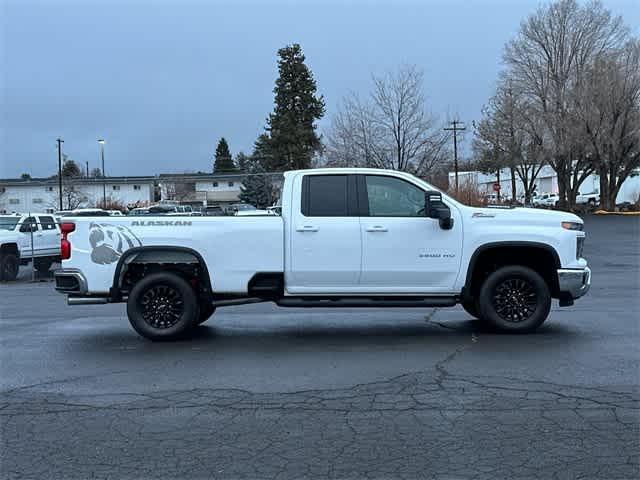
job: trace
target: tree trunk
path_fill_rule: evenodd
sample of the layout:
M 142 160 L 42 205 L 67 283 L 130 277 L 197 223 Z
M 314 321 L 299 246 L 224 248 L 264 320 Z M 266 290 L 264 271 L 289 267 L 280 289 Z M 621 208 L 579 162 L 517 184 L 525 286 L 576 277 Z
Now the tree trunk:
M 569 176 L 566 171 L 562 170 L 561 172 L 557 172 L 558 184 L 558 196 L 559 198 L 558 203 L 561 208 L 568 208 L 567 193 L 570 188 L 569 183 L 570 183 Z
M 516 199 L 517 192 L 516 183 L 516 172 L 514 167 L 510 167 L 511 177 L 511 187 L 512 191 L 511 198 L 511 203 L 514 203 Z
M 615 169 L 611 169 L 614 171 L 609 171 L 608 186 L 608 200 L 607 209 L 610 211 L 615 211 L 616 207 L 616 201 L 617 193 L 619 189 L 618 184 L 617 173 L 618 173 Z

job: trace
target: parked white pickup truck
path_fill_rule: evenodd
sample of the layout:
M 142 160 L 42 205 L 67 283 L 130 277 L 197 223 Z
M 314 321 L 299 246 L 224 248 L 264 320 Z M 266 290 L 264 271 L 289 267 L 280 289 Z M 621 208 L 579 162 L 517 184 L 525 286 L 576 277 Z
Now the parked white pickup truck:
M 53 262 L 60 261 L 60 232 L 54 216 L 50 214 L 13 214 L 9 215 L 0 215 L 0 281 L 11 281 L 16 279 L 20 265 L 28 264 L 33 258 L 34 268 L 40 272 L 48 272 Z
M 576 205 L 587 205 L 591 207 L 594 207 L 600 203 L 600 196 L 599 192 L 585 193 L 578 192 L 577 196 L 575 201 Z
M 591 274 L 581 251 L 585 237 L 582 220 L 573 214 L 524 208 L 476 208 L 462 205 L 425 182 L 406 173 L 371 169 L 321 169 L 286 172 L 281 198 L 281 215 L 206 217 L 67 218 L 62 225 L 63 269 L 55 271 L 56 289 L 67 294 L 69 305 L 126 301 L 129 320 L 136 332 L 152 340 L 173 339 L 210 317 L 217 307 L 270 300 L 283 307 L 442 307 L 460 304 L 471 314 L 506 332 L 530 332 L 542 324 L 549 314 L 552 297 L 565 307 L 589 290 Z

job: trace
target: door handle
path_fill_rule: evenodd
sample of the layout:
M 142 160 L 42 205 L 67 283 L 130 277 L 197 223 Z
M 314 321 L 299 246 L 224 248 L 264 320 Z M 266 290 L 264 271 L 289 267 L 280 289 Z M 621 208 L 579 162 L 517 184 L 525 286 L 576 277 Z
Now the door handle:
M 301 232 L 316 232 L 319 230 L 317 226 L 309 225 L 303 225 L 305 226 L 298 227 L 297 226 L 296 231 Z
M 380 225 L 376 225 L 368 227 L 366 229 L 367 232 L 386 232 L 389 230 L 385 227 Z

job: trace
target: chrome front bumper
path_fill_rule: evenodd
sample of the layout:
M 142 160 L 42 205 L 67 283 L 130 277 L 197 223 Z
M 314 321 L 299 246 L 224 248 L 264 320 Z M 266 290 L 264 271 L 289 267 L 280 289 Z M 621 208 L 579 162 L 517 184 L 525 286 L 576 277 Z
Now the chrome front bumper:
M 557 269 L 558 277 L 559 291 L 563 294 L 568 294 L 573 300 L 581 297 L 589 291 L 591 283 L 591 271 L 589 267 L 585 267 L 582 269 Z

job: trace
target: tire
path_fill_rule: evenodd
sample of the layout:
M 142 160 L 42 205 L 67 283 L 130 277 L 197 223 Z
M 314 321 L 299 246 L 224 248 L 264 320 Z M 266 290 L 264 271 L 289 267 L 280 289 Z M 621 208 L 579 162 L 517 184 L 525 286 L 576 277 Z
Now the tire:
M 179 339 L 192 327 L 199 317 L 199 303 L 195 292 L 188 282 L 179 276 L 172 273 L 159 272 L 144 277 L 135 284 L 129 295 L 127 303 L 127 313 L 131 324 L 138 334 L 150 340 L 157 341 L 165 341 Z
M 473 300 L 466 301 L 462 301 L 461 304 L 464 310 L 471 316 L 475 318 L 480 318 L 476 302 L 472 299 Z
M 527 333 L 535 330 L 547 319 L 551 305 L 551 299 L 549 287 L 541 276 L 532 269 L 522 266 L 513 265 L 500 268 L 488 276 L 481 287 L 479 298 L 480 316 L 492 326 L 501 331 L 508 333 Z
M 207 302 L 200 303 L 199 311 L 199 315 L 195 322 L 195 325 L 199 325 L 207 321 L 215 312 L 216 308 Z
M 48 272 L 53 262 L 51 259 L 47 258 L 35 258 L 34 261 L 34 268 L 40 273 L 44 274 Z
M 20 262 L 18 257 L 15 253 L 7 252 L 0 255 L 0 281 L 15 281 L 18 275 Z

